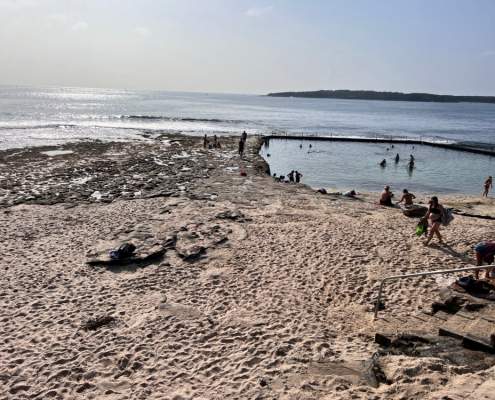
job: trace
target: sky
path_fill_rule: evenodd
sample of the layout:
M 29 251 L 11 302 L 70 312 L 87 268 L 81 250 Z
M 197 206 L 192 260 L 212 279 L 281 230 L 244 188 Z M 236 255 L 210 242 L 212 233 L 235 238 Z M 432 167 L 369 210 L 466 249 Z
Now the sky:
M 176 0 L 0 0 L 0 84 L 17 85 L 65 86 L 263 94 L 275 91 L 331 89 L 359 89 L 473 95 L 495 95 L 495 0 Z

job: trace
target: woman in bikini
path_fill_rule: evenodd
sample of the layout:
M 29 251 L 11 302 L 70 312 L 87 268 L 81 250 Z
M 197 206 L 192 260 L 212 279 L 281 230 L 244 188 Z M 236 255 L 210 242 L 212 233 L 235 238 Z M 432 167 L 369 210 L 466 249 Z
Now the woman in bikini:
M 431 228 L 427 239 L 424 246 L 428 246 L 434 234 L 438 237 L 439 243 L 443 244 L 442 237 L 440 233 L 440 226 L 444 210 L 443 206 L 439 203 L 438 198 L 435 196 L 431 198 L 429 204 L 429 208 L 426 217 L 429 220 Z

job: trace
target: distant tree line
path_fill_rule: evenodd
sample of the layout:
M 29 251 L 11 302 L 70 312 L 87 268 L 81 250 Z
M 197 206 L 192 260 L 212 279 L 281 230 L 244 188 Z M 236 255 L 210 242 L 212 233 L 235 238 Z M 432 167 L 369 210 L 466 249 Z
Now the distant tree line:
M 422 102 L 431 102 L 454 103 L 464 102 L 483 103 L 490 103 L 495 104 L 495 96 L 465 96 L 443 95 L 424 93 L 383 92 L 366 90 L 319 90 L 317 91 L 285 92 L 269 93 L 268 96 L 277 97 L 291 97 L 314 98 L 354 99 L 365 100 L 405 101 Z

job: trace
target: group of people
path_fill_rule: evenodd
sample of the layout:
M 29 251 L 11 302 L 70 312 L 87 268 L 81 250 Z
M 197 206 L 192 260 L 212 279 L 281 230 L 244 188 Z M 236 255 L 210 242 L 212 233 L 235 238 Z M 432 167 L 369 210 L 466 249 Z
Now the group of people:
M 213 139 L 213 143 L 210 143 L 210 142 L 206 134 L 205 133 L 203 140 L 203 147 L 206 149 L 211 149 L 216 148 L 220 149 L 221 147 L 220 141 L 218 139 L 217 135 L 214 135 Z
M 430 227 L 429 233 L 426 242 L 424 243 L 427 247 L 435 234 L 437 236 L 439 243 L 444 243 L 440 231 L 440 226 L 443 220 L 445 223 L 445 218 L 447 214 L 445 208 L 440 204 L 437 195 L 430 198 L 428 210 L 423 220 L 428 222 Z M 391 191 L 389 186 L 385 186 L 379 200 L 379 204 L 385 206 L 393 206 L 392 199 L 394 195 Z M 406 207 L 410 207 L 414 205 L 414 199 L 417 197 L 412 193 L 411 193 L 406 189 L 404 189 L 401 199 L 395 204 L 397 205 L 403 203 Z
M 301 177 L 303 176 L 299 171 L 295 171 L 293 170 L 288 174 L 289 182 L 291 183 L 295 182 L 296 183 L 300 183 Z
M 273 174 L 273 178 L 278 181 L 280 182 L 293 183 L 300 183 L 303 174 L 298 171 L 292 170 L 291 172 L 287 174 L 287 176 L 288 180 L 287 181 L 285 175 L 280 175 L 278 177 L 276 173 Z
M 425 224 L 426 232 L 429 225 L 429 232 L 424 243 L 427 247 L 435 235 L 438 239 L 439 243 L 444 244 L 440 229 L 442 224 L 448 224 L 453 217 L 450 211 L 441 204 L 437 196 L 431 197 L 428 205 L 428 209 L 425 216 L 420 220 L 420 224 Z M 485 263 L 491 265 L 495 263 L 495 241 L 487 240 L 479 243 L 474 246 L 477 266 L 481 266 Z M 394 195 L 391 191 L 389 186 L 385 186 L 379 201 L 380 205 L 389 206 L 393 206 L 392 199 Z M 402 197 L 396 204 L 404 203 L 405 207 L 410 207 L 414 205 L 415 195 L 404 189 Z M 492 187 L 492 178 L 490 175 L 486 180 L 484 186 L 485 190 L 482 196 L 487 196 L 489 191 Z M 495 278 L 495 268 L 486 269 L 485 278 Z M 479 279 L 480 275 L 479 270 L 475 270 L 475 278 Z
M 408 163 L 408 167 L 411 171 L 414 167 L 415 163 L 415 159 L 413 155 L 411 154 L 410 153 L 410 158 Z M 387 163 L 386 159 L 383 159 L 379 164 L 382 168 L 386 167 Z M 397 153 L 395 157 L 395 163 L 398 164 L 400 160 L 400 155 Z

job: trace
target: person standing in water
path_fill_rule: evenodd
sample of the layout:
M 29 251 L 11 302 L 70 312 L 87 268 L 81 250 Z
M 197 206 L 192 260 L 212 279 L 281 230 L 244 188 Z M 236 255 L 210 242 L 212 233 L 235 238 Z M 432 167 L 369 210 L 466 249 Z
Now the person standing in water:
M 488 194 L 491 188 L 493 188 L 492 176 L 490 176 L 485 180 L 484 185 L 484 191 L 482 195 L 484 197 L 488 197 Z
M 395 163 L 399 163 L 400 157 L 398 153 L 397 152 L 395 159 Z
M 443 244 L 442 237 L 440 233 L 440 227 L 442 216 L 444 213 L 444 208 L 439 202 L 438 198 L 434 195 L 430 200 L 429 204 L 429 208 L 425 218 L 429 220 L 431 228 L 427 239 L 424 246 L 428 246 L 434 234 L 438 237 L 439 243 Z
M 382 167 L 385 167 L 386 165 L 386 159 L 384 159 L 378 164 Z
M 303 175 L 298 171 L 295 171 L 295 177 L 296 183 L 300 183 L 300 180 Z

